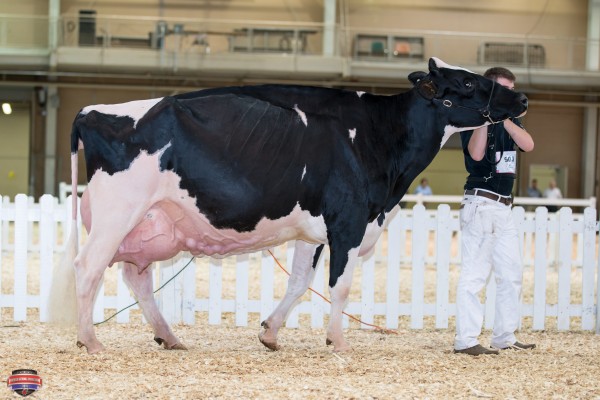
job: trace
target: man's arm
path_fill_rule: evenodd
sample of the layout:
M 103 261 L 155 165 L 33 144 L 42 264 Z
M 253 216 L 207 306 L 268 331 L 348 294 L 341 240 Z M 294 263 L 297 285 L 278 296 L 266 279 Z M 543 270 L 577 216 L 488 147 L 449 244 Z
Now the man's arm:
M 468 144 L 468 148 L 469 154 L 473 160 L 478 161 L 482 160 L 485 154 L 485 150 L 487 145 L 487 136 L 488 126 L 483 126 L 474 130 Z
M 513 140 L 520 149 L 525 152 L 531 152 L 534 148 L 534 143 L 532 138 L 530 134 L 525 130 L 513 122 L 509 119 L 503 120 L 504 127 Z

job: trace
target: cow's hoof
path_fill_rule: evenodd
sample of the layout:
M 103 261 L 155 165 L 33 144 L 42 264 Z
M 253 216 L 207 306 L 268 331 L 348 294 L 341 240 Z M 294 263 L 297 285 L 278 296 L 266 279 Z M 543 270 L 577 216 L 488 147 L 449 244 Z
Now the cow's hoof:
M 186 351 L 188 350 L 186 346 L 179 342 L 169 346 L 165 343 L 164 348 L 168 350 L 182 350 Z
M 164 339 L 157 337 L 153 338 L 159 345 L 163 345 L 164 349 L 169 350 L 188 350 L 187 347 L 180 342 L 178 341 L 171 345 L 167 343 Z
M 105 350 L 104 346 L 99 342 L 96 342 L 92 344 L 87 345 L 80 341 L 77 341 L 76 345 L 79 348 L 85 347 L 86 349 L 88 354 L 96 354 L 101 352 Z
M 336 353 L 341 353 L 348 352 L 352 350 L 352 347 L 346 344 L 345 345 L 337 346 L 339 347 L 334 346 L 333 352 Z
M 346 352 L 352 350 L 351 346 L 344 340 L 341 341 L 341 343 L 335 344 L 334 343 L 331 339 L 327 338 L 326 339 L 326 345 L 328 345 L 328 346 L 333 344 L 334 346 L 333 352 Z
M 280 350 L 281 347 L 277 344 L 277 339 L 273 335 L 269 335 L 269 329 L 270 329 L 269 325 L 266 321 L 262 321 L 261 325 L 264 329 L 260 332 L 258 336 L 260 341 L 263 345 L 271 350 L 276 351 Z
M 281 349 L 281 346 L 278 345 L 276 340 L 274 341 L 265 340 L 263 336 L 260 333 L 259 335 L 259 339 L 262 344 L 269 349 L 273 351 L 277 351 Z

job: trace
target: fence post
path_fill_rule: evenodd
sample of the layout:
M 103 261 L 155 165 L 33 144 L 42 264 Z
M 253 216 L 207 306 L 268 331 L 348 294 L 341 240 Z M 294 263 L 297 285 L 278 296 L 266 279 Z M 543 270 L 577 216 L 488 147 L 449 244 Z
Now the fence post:
M 362 270 L 361 278 L 361 320 L 368 324 L 373 324 L 374 320 L 375 287 L 375 247 L 371 251 L 362 258 L 361 266 Z M 373 327 L 366 325 L 361 325 L 361 327 L 368 329 L 373 329 Z
M 159 307 L 166 321 L 171 324 L 182 322 L 182 313 L 184 300 L 183 285 L 183 277 L 180 275 L 175 278 L 167 285 L 158 292 Z M 172 278 L 186 265 L 189 260 L 183 255 L 187 253 L 182 253 L 170 260 L 164 261 L 159 263 L 159 272 L 158 287 L 163 285 Z M 209 312 L 209 324 L 210 322 L 210 310 Z
M 412 284 L 411 307 L 411 323 L 410 325 L 412 329 L 423 329 L 424 303 L 424 283 L 425 261 L 427 251 L 428 235 L 428 216 L 423 205 L 415 205 L 413 209 L 412 238 L 412 257 L 413 261 L 412 268 Z
M 69 236 L 71 232 L 72 216 L 72 199 L 70 195 L 63 204 L 66 206 L 65 219 L 62 223 L 62 237 L 63 249 L 66 248 L 64 244 L 68 243 Z M 79 244 L 82 242 L 77 238 Z M 80 236 L 82 233 L 80 230 L 79 232 Z M 79 212 L 78 214 L 77 213 L 79 219 Z M 80 203 L 78 200 L 78 204 Z
M 399 240 L 402 223 L 403 209 L 393 218 L 389 224 L 387 236 L 388 242 L 387 246 L 388 254 L 386 292 L 386 327 L 389 329 L 398 329 L 400 309 L 399 300 L 400 269 L 401 257 L 401 250 L 405 244 Z
M 208 323 L 211 325 L 218 325 L 221 323 L 222 315 L 222 260 L 211 257 L 209 261 L 209 288 L 208 311 Z
M 519 206 L 512 208 L 511 212 L 515 226 L 518 232 L 519 254 L 522 268 L 525 269 L 524 258 L 524 251 L 525 229 L 525 211 L 523 207 Z M 518 329 L 521 329 L 523 317 L 522 312 L 522 293 L 521 293 L 518 304 L 518 309 L 517 311 L 519 316 Z
M 39 244 L 40 252 L 40 322 L 48 322 L 48 300 L 52 278 L 52 273 L 54 265 L 54 252 L 56 244 L 55 235 L 56 224 L 54 220 L 55 204 L 55 199 L 52 195 L 46 194 L 40 198 Z
M 130 308 L 125 309 L 126 307 L 135 302 L 131 295 L 127 286 L 123 278 L 123 270 L 125 267 L 124 262 L 119 262 L 114 268 L 118 268 L 117 279 L 117 293 L 116 306 L 117 312 L 123 309 L 116 317 L 117 323 L 125 323 L 129 322 L 130 314 Z
M 535 236 L 534 275 L 533 315 L 533 322 L 532 326 L 534 330 L 542 330 L 545 328 L 546 308 L 547 270 L 548 271 L 547 249 L 548 223 L 548 212 L 546 207 L 537 207 L 535 213 Z
M 180 268 L 185 268 L 181 274 L 182 296 L 182 321 L 184 324 L 191 325 L 195 324 L 196 298 L 196 264 L 195 259 L 191 254 L 186 252 L 180 264 L 184 265 Z
M 573 236 L 572 231 L 572 210 L 568 207 L 562 207 L 559 212 L 558 219 L 559 222 L 558 229 L 558 299 L 557 326 L 558 330 L 568 330 L 570 325 L 570 308 L 571 260 Z
M 588 206 L 584 211 L 584 221 L 582 237 L 583 237 L 582 256 L 582 307 L 581 328 L 584 330 L 592 330 L 594 325 L 594 283 L 595 271 L 594 266 L 596 238 L 596 210 Z
M 534 243 L 535 220 L 531 221 L 533 224 L 533 230 L 528 230 L 524 232 L 524 239 L 522 243 L 523 247 L 522 254 L 523 254 L 522 258 L 522 262 L 524 266 L 534 266 L 533 254 L 532 253 L 535 248 Z M 530 222 L 528 216 L 526 214 L 526 222 Z M 535 213 L 533 218 L 535 219 Z M 536 212 L 538 210 L 533 210 Z
M 9 218 L 2 218 L 2 244 L 4 249 L 8 249 L 9 247 L 10 220 Z M 7 213 L 11 205 L 9 196 L 2 196 L 3 209 L 3 213 Z
M 14 321 L 25 321 L 27 314 L 27 259 L 28 237 L 28 229 L 29 225 L 28 220 L 28 197 L 24 194 L 18 194 L 15 198 L 14 260 L 14 302 L 13 307 Z
M 451 218 L 449 205 L 445 204 L 440 204 L 437 209 L 436 260 L 437 267 L 436 282 L 436 308 L 435 325 L 437 329 L 448 328 L 449 283 L 449 271 L 451 244 L 452 237 L 451 232 Z
M 243 254 L 236 257 L 236 287 L 235 316 L 236 326 L 248 326 L 248 305 L 249 283 L 249 254 Z
M 261 265 L 261 274 L 260 278 L 261 282 L 260 292 L 260 322 L 266 320 L 274 308 L 274 283 L 275 263 L 273 258 L 266 250 L 262 252 Z M 273 249 L 271 249 L 272 253 Z

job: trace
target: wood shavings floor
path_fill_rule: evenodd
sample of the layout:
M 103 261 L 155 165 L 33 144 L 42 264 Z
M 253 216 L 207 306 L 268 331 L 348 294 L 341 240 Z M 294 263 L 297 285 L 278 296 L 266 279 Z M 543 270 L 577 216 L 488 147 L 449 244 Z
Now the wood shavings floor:
M 507 399 L 600 399 L 600 337 L 592 333 L 546 331 L 542 332 L 524 331 L 517 336 L 523 341 L 536 343 L 538 348 L 528 352 L 504 351 L 498 356 L 474 357 L 452 354 L 453 330 L 400 330 L 397 335 L 387 335 L 366 330 L 347 329 L 345 335 L 354 348 L 350 353 L 334 354 L 325 344 L 325 332 L 321 329 L 283 329 L 280 333 L 281 352 L 271 352 L 257 341 L 258 327 L 208 326 L 200 323 L 193 327 L 178 325 L 173 330 L 188 347 L 189 351 L 165 351 L 154 342 L 150 326 L 139 323 L 124 324 L 108 323 L 97 328 L 97 334 L 108 350 L 92 357 L 75 346 L 75 331 L 37 322 L 17 323 L 4 322 L 0 327 L 0 375 L 4 383 L 13 369 L 34 368 L 43 379 L 43 388 L 27 398 L 52 399 L 447 399 L 484 398 Z M 0 389 L 0 398 L 18 398 L 7 389 Z M 488 344 L 490 332 L 482 334 L 482 344 Z

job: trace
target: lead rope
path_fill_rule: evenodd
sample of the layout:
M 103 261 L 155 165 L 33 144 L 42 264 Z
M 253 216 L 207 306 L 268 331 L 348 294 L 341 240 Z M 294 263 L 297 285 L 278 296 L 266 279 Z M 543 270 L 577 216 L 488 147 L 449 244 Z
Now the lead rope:
M 169 283 L 177 277 L 184 269 L 188 267 L 195 258 L 196 257 L 192 257 L 185 266 L 184 266 L 174 275 L 158 288 L 152 293 L 155 294 L 163 288 Z M 94 324 L 94 326 L 96 326 L 104 323 L 110 320 L 116 316 L 120 313 L 130 308 L 139 303 L 140 302 L 136 301 L 135 302 L 123 308 L 112 315 L 108 318 L 103 321 Z
M 345 315 L 357 322 L 364 325 L 374 328 L 376 332 L 387 334 L 398 334 L 397 331 L 384 328 L 377 325 L 367 323 L 354 316 L 349 314 L 345 312 L 341 312 Z M 178 276 L 184 269 L 188 267 L 195 258 L 196 257 L 192 257 L 185 266 L 184 266 L 173 276 L 162 285 L 153 292 L 153 295 L 159 291 Z M 140 302 L 136 301 L 120 310 L 115 313 L 108 318 L 100 322 L 94 324 L 94 326 L 97 326 L 107 322 L 122 312 L 130 308 L 139 303 Z M 286 273 L 289 277 L 290 274 L 281 264 L 270 249 L 268 251 L 282 271 Z M 320 297 L 325 301 L 331 305 L 331 301 L 321 294 L 309 286 L 309 290 L 314 293 Z
M 367 323 L 354 316 L 343 311 L 342 313 L 355 321 L 367 326 L 374 328 L 376 332 L 387 334 L 398 334 L 397 331 L 384 328 L 377 325 Z M 275 261 L 280 268 L 284 272 L 290 277 L 290 274 L 281 264 L 270 249 L 268 251 Z M 309 290 L 314 293 L 320 297 L 325 301 L 331 305 L 331 301 L 321 294 L 315 290 L 310 287 L 309 286 Z

